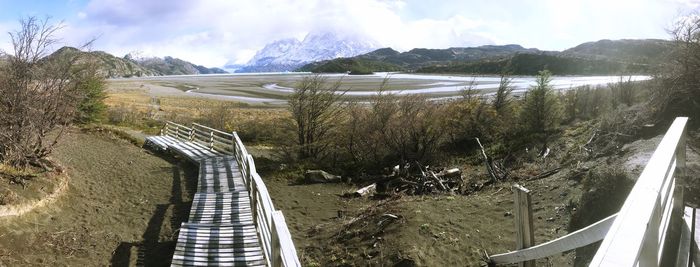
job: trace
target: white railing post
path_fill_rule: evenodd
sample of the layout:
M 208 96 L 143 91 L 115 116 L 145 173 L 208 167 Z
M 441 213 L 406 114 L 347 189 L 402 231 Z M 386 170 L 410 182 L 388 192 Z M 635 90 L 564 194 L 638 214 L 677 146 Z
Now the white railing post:
M 210 151 L 213 151 L 214 149 L 214 133 L 212 130 L 210 133 L 210 144 L 209 142 Z
M 193 123 L 189 133 L 188 132 L 189 136 L 189 138 L 188 136 L 189 141 L 193 141 L 194 140 L 194 136 L 195 130 L 196 125 Z
M 514 202 L 515 204 L 514 209 L 516 233 L 516 249 L 519 250 L 535 245 L 534 236 L 534 230 L 532 214 L 531 200 L 530 191 L 527 189 L 517 184 L 513 184 L 514 196 Z M 518 267 L 535 267 L 537 261 L 531 260 L 532 261 L 519 262 Z
M 280 245 L 280 240 L 278 234 L 276 230 L 276 222 L 275 218 L 273 210 L 270 223 L 271 243 L 271 263 L 272 267 L 282 267 L 282 259 L 280 251 L 281 250 Z

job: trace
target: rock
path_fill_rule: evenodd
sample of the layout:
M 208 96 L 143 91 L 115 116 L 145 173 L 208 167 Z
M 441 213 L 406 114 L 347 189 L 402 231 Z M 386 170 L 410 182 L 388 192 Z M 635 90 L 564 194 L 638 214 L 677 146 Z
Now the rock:
M 512 216 L 512 212 L 507 211 L 507 212 L 504 213 L 504 217 L 507 217 Z
M 304 178 L 304 182 L 307 183 L 333 183 L 341 181 L 341 176 L 334 175 L 326 172 L 322 170 L 307 170 L 305 173 Z

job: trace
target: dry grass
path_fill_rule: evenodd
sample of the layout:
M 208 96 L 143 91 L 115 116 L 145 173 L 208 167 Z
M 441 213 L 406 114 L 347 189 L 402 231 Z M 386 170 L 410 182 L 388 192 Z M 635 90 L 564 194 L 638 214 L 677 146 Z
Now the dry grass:
M 111 89 L 105 101 L 108 107 L 107 116 L 107 121 L 111 124 L 135 128 L 151 134 L 157 133 L 165 120 L 169 120 L 185 124 L 193 122 L 198 122 L 228 131 L 237 131 L 244 140 L 260 142 L 270 142 L 276 139 L 287 139 L 287 134 L 282 132 L 288 130 L 291 116 L 286 108 L 278 108 L 254 106 L 244 103 L 206 98 L 186 96 L 157 96 L 149 95 L 145 89 L 134 88 L 130 89 L 125 88 Z M 224 119 L 223 123 L 214 123 L 214 117 L 220 116 Z

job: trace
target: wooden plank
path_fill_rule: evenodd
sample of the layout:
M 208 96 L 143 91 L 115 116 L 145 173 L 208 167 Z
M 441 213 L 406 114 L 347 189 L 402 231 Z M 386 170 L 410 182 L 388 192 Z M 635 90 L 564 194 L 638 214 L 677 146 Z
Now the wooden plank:
M 690 255 L 690 259 L 694 266 L 700 266 L 700 237 L 698 232 L 698 226 L 700 226 L 700 216 L 698 216 L 698 212 L 700 209 L 693 208 L 692 214 L 691 225 L 691 235 L 690 233 L 691 238 L 690 251 L 691 249 Z
M 615 221 L 604 239 L 592 261 L 590 266 L 632 266 L 637 264 L 638 256 L 643 256 L 644 260 L 652 252 L 641 255 L 643 246 L 646 242 L 656 242 L 654 234 L 658 235 L 657 229 L 648 229 L 650 223 L 657 219 L 653 217 L 656 207 L 660 201 L 658 197 L 666 176 L 673 161 L 681 139 L 685 133 L 685 128 L 688 118 L 677 118 L 667 132 L 638 179 L 624 203 Z M 655 266 L 658 262 L 647 262 Z M 656 212 L 660 217 L 662 212 Z M 645 262 L 640 262 L 642 266 Z
M 274 233 L 278 236 L 277 241 L 279 242 L 280 250 L 280 258 L 281 262 L 280 266 L 293 267 L 300 267 L 301 265 L 298 258 L 295 247 L 293 242 L 283 214 L 281 211 L 275 211 L 272 216 L 273 218 L 273 224 L 275 225 L 275 229 Z
M 516 249 L 520 250 L 531 247 L 535 245 L 534 236 L 534 228 L 533 224 L 531 200 L 530 191 L 518 184 L 514 184 L 512 188 L 514 192 L 514 207 L 516 234 Z M 535 267 L 535 260 L 530 260 L 528 261 L 522 261 L 518 262 L 518 266 L 523 267 Z
M 193 123 L 193 126 L 196 126 L 206 130 L 216 132 L 223 135 L 231 135 L 231 133 L 224 132 L 213 128 L 196 123 Z
M 695 209 L 691 207 L 684 207 L 683 218 L 681 222 L 681 235 L 679 241 L 679 246 L 676 259 L 676 267 L 686 267 L 692 265 L 692 250 L 693 237 L 692 239 L 693 231 L 693 225 L 695 218 Z
M 506 253 L 494 255 L 489 258 L 491 262 L 498 265 L 505 264 L 509 264 L 538 259 L 578 248 L 602 240 L 605 236 L 617 215 L 617 213 L 608 217 L 586 227 L 578 230 L 556 239 L 531 247 L 524 249 Z

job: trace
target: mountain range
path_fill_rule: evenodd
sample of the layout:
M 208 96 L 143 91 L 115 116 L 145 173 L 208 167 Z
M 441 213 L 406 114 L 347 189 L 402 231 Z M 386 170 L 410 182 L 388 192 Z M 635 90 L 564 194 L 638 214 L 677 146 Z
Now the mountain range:
M 79 59 L 92 62 L 96 65 L 96 70 L 99 75 L 108 78 L 120 78 L 150 76 L 175 75 L 226 73 L 225 71 L 219 68 L 209 68 L 191 63 L 180 59 L 169 57 L 159 58 L 155 57 L 147 58 L 136 58 L 129 54 L 123 57 L 116 57 L 108 53 L 101 51 L 91 51 L 87 52 L 71 47 L 62 47 L 48 57 L 56 57 L 70 54 L 79 53 Z
M 643 74 L 652 72 L 672 49 L 673 45 L 671 41 L 654 39 L 625 40 L 604 40 L 584 43 L 563 51 L 545 51 L 534 48 L 525 48 L 517 44 L 503 45 L 489 45 L 474 47 L 455 47 L 443 49 L 433 49 L 417 48 L 403 52 L 388 48 L 374 49 L 379 46 L 373 41 L 353 35 L 342 35 L 326 32 L 311 32 L 301 41 L 294 39 L 283 39 L 270 43 L 258 52 L 247 64 L 240 66 L 230 64 L 224 67 L 239 72 L 269 72 L 302 71 L 321 73 L 339 73 L 366 74 L 381 71 L 398 71 L 432 73 L 458 73 L 491 74 L 506 72 L 516 75 L 532 75 L 545 68 L 559 75 Z M 106 78 L 226 73 L 222 68 L 209 68 L 183 60 L 167 56 L 163 58 L 153 57 L 143 58 L 128 54 L 122 58 L 100 51 L 84 52 L 72 47 L 64 47 L 51 54 L 54 56 L 66 53 L 80 53 L 82 59 L 95 62 L 98 73 Z
M 532 48 L 524 48 L 519 45 L 489 45 L 476 47 L 437 49 L 414 49 L 404 52 L 399 52 L 389 48 L 384 48 L 353 57 L 313 62 L 305 65 L 297 70 L 324 73 L 341 73 L 362 74 L 380 71 L 401 71 L 435 73 L 461 73 L 490 74 L 506 72 L 517 75 L 532 75 L 545 68 L 556 74 L 563 75 L 584 74 L 588 75 L 599 74 L 609 74 L 650 73 L 672 49 L 672 41 L 653 39 L 625 40 L 603 40 L 585 43 L 563 51 L 544 51 Z
M 306 35 L 302 41 L 292 38 L 278 40 L 268 44 L 262 49 L 258 51 L 252 59 L 242 66 L 232 64 L 228 64 L 223 68 L 230 69 L 235 69 L 234 72 L 276 72 L 293 71 L 306 64 L 306 63 L 345 57 L 351 57 L 372 51 L 380 47 L 377 43 L 363 36 L 352 34 L 342 34 L 324 31 L 312 31 Z

